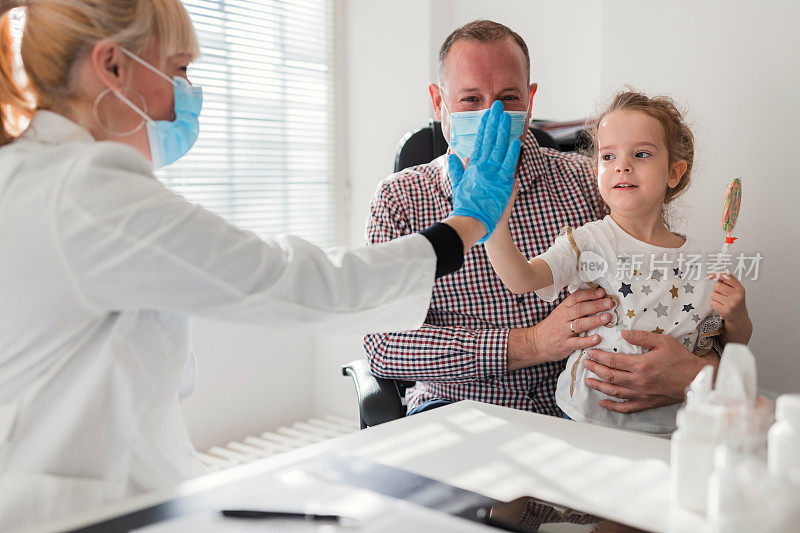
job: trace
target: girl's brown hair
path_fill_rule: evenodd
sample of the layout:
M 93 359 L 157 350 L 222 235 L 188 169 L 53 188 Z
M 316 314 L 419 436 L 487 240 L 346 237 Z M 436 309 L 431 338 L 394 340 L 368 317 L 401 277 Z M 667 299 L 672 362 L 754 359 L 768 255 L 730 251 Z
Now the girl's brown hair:
M 694 137 L 686 122 L 683 114 L 672 99 L 666 96 L 649 97 L 632 89 L 625 89 L 615 95 L 610 104 L 601 114 L 587 123 L 587 131 L 591 139 L 591 146 L 588 154 L 594 167 L 597 168 L 599 147 L 598 138 L 598 127 L 606 116 L 618 111 L 640 111 L 658 120 L 663 127 L 670 166 L 680 160 L 686 161 L 687 167 L 679 182 L 675 187 L 667 189 L 664 200 L 665 204 L 669 203 L 685 191 L 689 186 L 694 157 Z
M 158 43 L 162 62 L 169 56 L 180 53 L 198 56 L 199 48 L 195 32 L 188 15 L 180 0 L 0 0 L 0 146 L 8 143 L 17 135 L 23 117 L 29 117 L 35 109 L 50 109 L 57 104 L 73 98 L 72 67 L 98 40 L 109 39 L 139 55 L 152 43 Z M 27 78 L 25 86 L 21 85 L 12 68 L 14 55 L 10 30 L 9 12 L 16 7 L 25 8 L 25 23 L 21 45 L 22 67 Z

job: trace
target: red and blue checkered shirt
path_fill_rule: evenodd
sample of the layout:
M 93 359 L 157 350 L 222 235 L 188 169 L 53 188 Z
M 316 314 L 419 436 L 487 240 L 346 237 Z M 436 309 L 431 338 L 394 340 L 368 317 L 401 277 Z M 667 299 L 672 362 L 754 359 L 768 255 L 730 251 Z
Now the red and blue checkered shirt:
M 558 416 L 562 415 L 554 400 L 557 378 L 564 366 L 564 361 L 546 363 L 514 371 L 507 372 L 507 339 L 509 329 L 530 327 L 545 318 L 566 295 L 566 291 L 553 303 L 544 302 L 533 294 L 513 295 L 494 272 L 483 245 L 472 247 L 460 271 L 436 280 L 426 321 L 420 330 L 368 335 L 363 340 L 374 376 L 417 382 L 406 393 L 409 410 L 431 399 L 463 400 L 468 399 Z M 524 141 L 517 176 L 520 186 L 509 224 L 515 243 L 526 257 L 533 258 L 550 248 L 564 224 L 576 227 L 603 217 L 605 205 L 599 195 L 589 161 L 578 155 L 540 147 L 530 133 Z M 366 231 L 368 244 L 384 242 L 421 230 L 447 217 L 452 210 L 452 183 L 447 170 L 446 155 L 430 163 L 408 168 L 381 181 L 372 201 Z

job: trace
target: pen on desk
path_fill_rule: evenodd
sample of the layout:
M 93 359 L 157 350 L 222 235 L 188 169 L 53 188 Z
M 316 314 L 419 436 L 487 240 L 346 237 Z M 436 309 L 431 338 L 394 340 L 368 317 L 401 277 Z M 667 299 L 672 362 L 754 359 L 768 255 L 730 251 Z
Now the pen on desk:
M 336 515 L 329 515 L 309 514 L 298 512 L 275 511 L 236 509 L 226 509 L 221 511 L 221 514 L 226 517 L 237 518 L 260 519 L 272 518 L 273 519 L 291 518 L 302 519 L 312 521 L 341 521 L 343 517 Z

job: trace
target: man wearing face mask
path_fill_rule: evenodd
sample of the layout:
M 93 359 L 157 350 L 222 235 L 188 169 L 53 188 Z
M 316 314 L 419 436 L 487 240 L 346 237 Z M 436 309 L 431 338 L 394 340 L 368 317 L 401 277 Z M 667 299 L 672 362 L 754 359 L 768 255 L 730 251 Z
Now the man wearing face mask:
M 483 247 L 476 247 L 466 256 L 463 270 L 437 280 L 426 322 L 420 330 L 368 335 L 363 340 L 373 375 L 417 382 L 406 393 L 409 415 L 467 398 L 562 417 L 554 399 L 556 381 L 571 350 L 595 347 L 600 337 L 584 337 L 579 334 L 609 322 L 611 302 L 602 291 L 580 290 L 551 304 L 530 294 L 516 296 L 506 289 L 494 272 Z M 449 145 L 448 153 L 427 164 L 405 169 L 381 182 L 373 199 L 366 233 L 369 244 L 383 242 L 425 227 L 450 209 L 453 187 L 458 183 L 475 137 L 476 125 L 492 101 L 500 100 L 512 118 L 511 133 L 521 139 L 522 147 L 516 170 L 519 192 L 508 224 L 515 242 L 526 257 L 535 257 L 550 246 L 564 225 L 581 225 L 606 215 L 590 163 L 582 157 L 540 147 L 527 128 L 537 84 L 530 84 L 530 57 L 524 39 L 504 25 L 480 19 L 457 29 L 444 41 L 439 53 L 438 83 L 428 86 L 433 107 Z M 626 339 L 646 347 L 652 360 L 647 375 L 611 354 L 597 353 L 592 371 L 607 381 L 592 380 L 589 386 L 627 401 L 602 404 L 618 412 L 633 412 L 678 402 L 699 368 L 696 358 L 683 347 L 652 333 L 632 332 L 637 338 Z

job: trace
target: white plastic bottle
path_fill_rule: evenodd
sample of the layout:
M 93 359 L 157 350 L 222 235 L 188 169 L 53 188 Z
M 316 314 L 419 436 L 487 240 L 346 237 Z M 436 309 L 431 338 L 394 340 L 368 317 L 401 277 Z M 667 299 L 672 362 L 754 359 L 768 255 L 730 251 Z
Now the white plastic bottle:
M 778 397 L 776 401 L 775 422 L 770 429 L 768 435 L 768 464 L 770 473 L 775 476 L 797 478 L 800 473 L 800 394 L 786 394 Z
M 677 412 L 677 429 L 671 438 L 670 483 L 672 501 L 681 507 L 702 515 L 706 514 L 708 482 L 714 466 L 715 451 L 719 441 L 718 418 L 697 410 L 683 408 Z
M 672 502 L 683 508 L 702 514 L 706 513 L 708 480 L 714 466 L 714 455 L 716 447 L 720 441 L 720 418 L 715 407 L 709 401 L 713 379 L 713 368 L 709 366 L 701 370 L 688 388 L 686 405 L 678 411 L 676 421 L 677 428 L 671 438 L 670 483 Z

